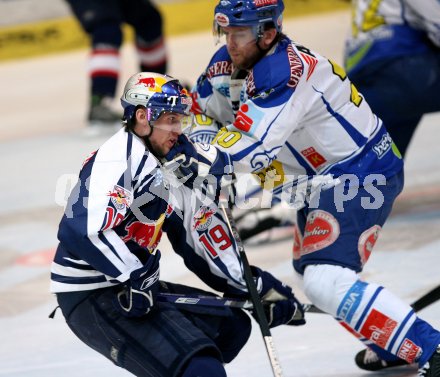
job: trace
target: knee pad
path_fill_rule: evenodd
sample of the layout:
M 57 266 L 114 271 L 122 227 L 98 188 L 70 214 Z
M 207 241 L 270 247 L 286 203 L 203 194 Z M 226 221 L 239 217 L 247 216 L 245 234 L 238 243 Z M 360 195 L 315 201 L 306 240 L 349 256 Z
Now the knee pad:
M 303 279 L 304 292 L 311 302 L 319 308 L 335 317 L 337 316 L 338 307 L 349 290 L 359 278 L 355 271 L 344 267 L 332 265 L 308 265 L 305 269 Z
M 224 362 L 229 363 L 235 358 L 246 343 L 250 337 L 252 324 L 248 315 L 241 310 L 237 309 L 233 309 L 234 317 L 227 317 L 224 319 L 219 331 L 219 336 L 214 340 L 222 354 Z

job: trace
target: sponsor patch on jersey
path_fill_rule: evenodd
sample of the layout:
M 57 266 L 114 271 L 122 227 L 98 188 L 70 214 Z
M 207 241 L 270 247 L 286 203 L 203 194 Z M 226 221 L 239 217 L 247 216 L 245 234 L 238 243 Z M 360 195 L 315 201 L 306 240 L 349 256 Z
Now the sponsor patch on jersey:
M 213 77 L 218 76 L 229 76 L 232 74 L 233 68 L 232 62 L 226 61 L 218 61 L 211 65 L 208 69 L 206 73 L 207 78 L 210 79 Z
M 397 355 L 399 357 L 405 360 L 409 363 L 413 363 L 418 359 L 422 352 L 421 348 L 414 343 L 410 340 L 406 338 L 405 338 L 398 350 Z
M 393 143 L 392 139 L 388 132 L 384 134 L 379 142 L 373 146 L 373 150 L 377 155 L 380 160 L 390 149 Z
M 113 191 L 108 191 L 110 192 L 106 195 L 110 197 L 113 204 L 117 210 L 121 210 L 121 211 L 127 208 L 131 205 L 132 201 L 132 193 L 124 188 L 118 185 L 115 185 Z
M 305 60 L 309 67 L 306 80 L 307 81 L 313 73 L 316 66 L 318 62 L 318 60 L 314 57 L 307 54 L 301 53 L 302 58 Z
M 363 336 L 371 340 L 381 348 L 385 348 L 394 330 L 397 326 L 397 322 L 384 314 L 374 309 L 369 313 L 369 314 L 360 332 Z
M 296 87 L 302 75 L 303 71 L 303 67 L 302 62 L 298 55 L 296 53 L 292 45 L 290 43 L 287 48 L 287 52 L 290 68 L 290 78 L 287 84 L 287 86 L 294 88 Z
M 202 206 L 196 213 L 194 216 L 194 220 L 193 229 L 194 230 L 202 231 L 207 229 L 210 225 L 212 221 L 212 217 L 215 213 L 215 210 L 205 206 Z
M 302 150 L 301 153 L 314 168 L 316 169 L 320 166 L 326 163 L 327 161 L 323 156 L 314 149 L 314 147 L 309 147 L 309 148 Z
M 341 303 L 337 310 L 337 317 L 343 320 L 348 323 L 350 323 L 358 308 L 361 302 L 364 295 L 365 289 L 366 291 L 367 284 L 363 282 L 358 280 L 351 286 L 349 290 L 345 295 L 341 302 Z
M 315 210 L 309 214 L 305 228 L 302 247 L 302 255 L 317 251 L 329 246 L 334 243 L 339 236 L 340 232 L 340 227 L 338 222 L 332 214 L 322 210 Z
M 359 238 L 358 245 L 358 250 L 361 260 L 363 266 L 368 260 L 371 254 L 373 248 L 378 238 L 381 228 L 379 225 L 375 225 L 363 232 Z
M 234 123 L 233 122 L 234 127 L 244 132 L 249 134 L 253 134 L 258 125 L 262 119 L 264 115 L 264 113 L 256 108 L 251 102 L 247 103 L 243 103 L 236 115 Z

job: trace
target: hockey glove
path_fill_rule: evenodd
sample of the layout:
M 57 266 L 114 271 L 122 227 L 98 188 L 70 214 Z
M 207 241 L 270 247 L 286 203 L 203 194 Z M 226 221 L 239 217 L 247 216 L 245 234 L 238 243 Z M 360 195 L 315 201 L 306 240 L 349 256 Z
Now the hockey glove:
M 223 175 L 232 173 L 232 166 L 230 156 L 226 153 L 222 152 L 213 146 L 208 144 L 198 143 L 193 143 L 183 134 L 178 136 L 178 142 L 174 147 L 165 157 L 166 162 L 164 166 L 167 169 L 173 171 L 176 176 L 185 184 L 192 189 L 197 176 L 200 177 L 200 184 L 207 175 L 214 176 L 218 183 Z
M 269 273 L 256 267 L 252 266 L 253 275 L 257 278 L 257 287 L 260 293 L 269 326 L 274 327 L 284 324 L 297 326 L 306 324 L 304 310 L 301 303 L 296 299 L 290 287 L 284 284 Z
M 124 316 L 131 317 L 140 317 L 149 313 L 155 302 L 155 297 L 159 289 L 159 268 L 160 252 L 158 249 L 155 254 L 150 255 L 146 264 L 140 268 L 131 272 L 130 277 L 122 291 L 117 294 L 116 303 L 115 302 L 117 308 Z

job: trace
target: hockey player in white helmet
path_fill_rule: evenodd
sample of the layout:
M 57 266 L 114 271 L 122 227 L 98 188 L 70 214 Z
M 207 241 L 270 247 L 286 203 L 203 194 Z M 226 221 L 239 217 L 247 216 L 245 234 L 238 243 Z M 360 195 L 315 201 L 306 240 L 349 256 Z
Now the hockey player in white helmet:
M 184 127 L 190 122 L 191 98 L 175 78 L 155 73 L 143 72 L 131 76 L 126 85 L 121 100 L 124 111 L 124 127 L 87 158 L 81 169 L 78 182 L 71 194 L 58 231 L 59 244 L 51 268 L 51 291 L 55 293 L 60 307 L 69 327 L 82 341 L 120 367 L 137 376 L 174 377 L 207 376 L 226 377 L 223 364 L 232 361 L 246 342 L 251 332 L 251 319 L 240 309 L 163 305 L 156 303 L 157 292 L 199 295 L 214 295 L 196 288 L 159 280 L 161 252 L 157 249 L 163 231 L 167 234 L 174 251 L 183 258 L 181 269 L 188 268 L 213 289 L 231 295 L 247 295 L 247 290 L 232 236 L 215 202 L 206 205 L 186 187 L 178 184 L 175 177 L 167 175 L 159 161 L 175 144 Z M 300 325 L 305 323 L 303 309 L 288 286 L 284 285 L 270 274 L 254 266 L 253 270 L 259 288 L 272 327 L 283 324 Z
M 216 150 L 207 155 L 202 153 L 203 146 L 189 141 L 184 135 L 166 158 L 174 163 L 181 163 L 178 173 L 180 177 L 188 177 L 221 174 L 220 161 L 227 162 L 226 170 L 236 173 L 258 173 L 289 203 L 298 209 L 293 258 L 294 270 L 302 275 L 306 295 L 316 306 L 330 314 L 366 344 L 372 344 L 409 362 L 418 362 L 421 376 L 440 376 L 440 353 L 436 351 L 440 341 L 440 332 L 418 317 L 411 307 L 382 286 L 363 281 L 359 275 L 368 259 L 379 234 L 403 185 L 403 159 L 381 120 L 372 112 L 366 100 L 350 81 L 343 69 L 331 60 L 293 41 L 281 32 L 284 5 L 282 0 L 221 0 L 215 8 L 214 31 L 226 43 L 217 50 L 197 83 L 193 97 L 196 102 L 194 109 L 209 116 L 226 125 L 216 136 L 213 143 Z M 207 168 L 209 159 L 213 168 Z

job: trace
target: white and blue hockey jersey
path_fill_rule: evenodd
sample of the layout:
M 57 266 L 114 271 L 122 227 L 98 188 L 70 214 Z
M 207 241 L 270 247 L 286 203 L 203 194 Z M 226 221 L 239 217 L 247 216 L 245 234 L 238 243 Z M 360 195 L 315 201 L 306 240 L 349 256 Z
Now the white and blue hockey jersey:
M 352 23 L 350 35 L 346 42 L 345 59 L 345 65 L 349 73 L 358 71 L 373 61 L 379 60 L 383 61 L 401 56 L 422 53 L 433 46 L 440 47 L 440 1 L 434 0 L 353 0 L 352 5 Z
M 402 169 L 403 164 L 400 154 L 379 119 L 372 111 L 362 96 L 350 81 L 342 68 L 332 61 L 284 37 L 240 81 L 235 79 L 233 64 L 225 45 L 217 51 L 194 89 L 195 111 L 202 112 L 227 126 L 218 133 L 213 142 L 215 146 L 231 155 L 235 173 L 255 172 L 264 180 L 274 176 L 274 194 L 279 193 L 284 187 L 288 189 L 305 179 L 320 176 L 336 178 L 344 174 L 352 174 L 359 179 L 360 185 L 369 174 L 380 174 L 386 177 L 391 177 Z
M 232 237 L 222 216 L 215 205 L 198 205 L 192 192 L 186 187 L 178 183 L 174 176 L 163 171 L 155 157 L 146 149 L 143 141 L 131 133 L 120 130 L 85 161 L 79 175 L 79 180 L 71 194 L 58 231 L 59 244 L 51 269 L 51 292 L 61 292 L 90 290 L 119 284 L 128 280 L 131 272 L 141 267 L 159 243 L 163 231 L 167 233 L 174 250 L 182 257 L 186 266 L 214 289 L 225 292 L 229 287 L 246 291 L 246 286 Z M 164 256 L 160 263 L 166 263 Z

